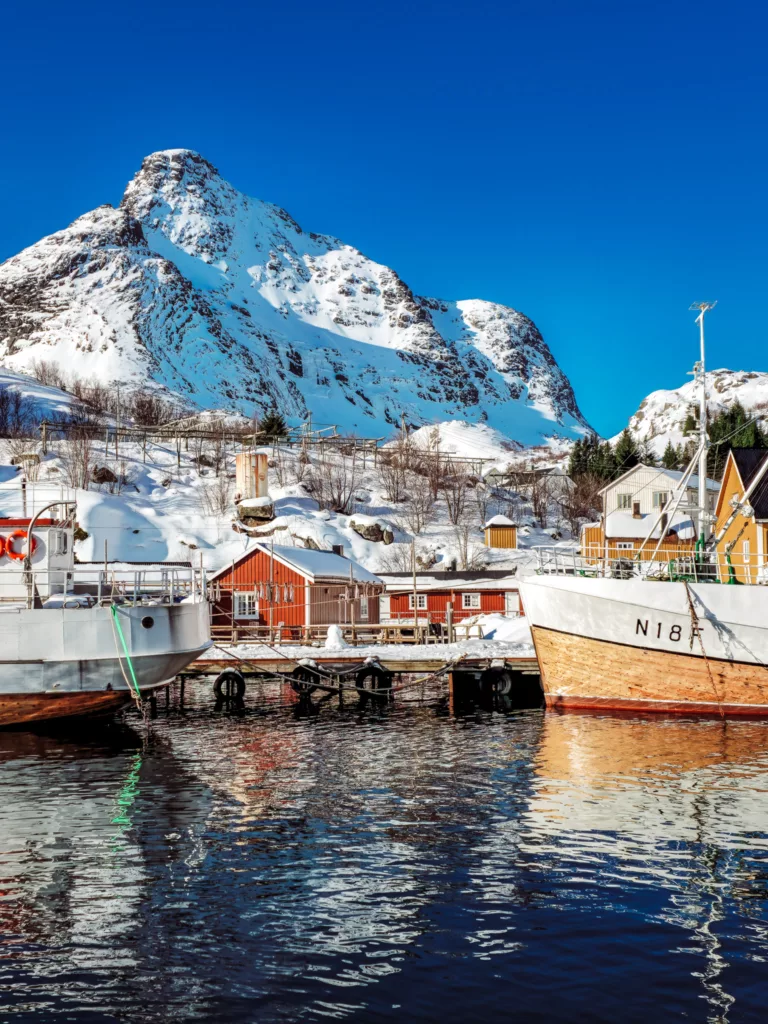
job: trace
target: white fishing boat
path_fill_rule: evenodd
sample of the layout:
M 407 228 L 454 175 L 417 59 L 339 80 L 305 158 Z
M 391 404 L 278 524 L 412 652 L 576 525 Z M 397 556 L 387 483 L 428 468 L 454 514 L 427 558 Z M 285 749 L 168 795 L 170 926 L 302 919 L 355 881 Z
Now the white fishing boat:
M 722 494 L 715 515 L 707 498 L 706 375 L 704 361 L 704 315 L 712 304 L 697 305 L 702 358 L 695 371 L 700 384 L 699 446 L 669 502 L 663 503 L 641 546 L 620 559 L 540 550 L 538 573 L 520 581 L 520 590 L 536 648 L 546 702 L 549 707 L 768 715 L 768 572 L 762 542 L 765 528 L 760 524 L 755 552 L 746 543 L 738 557 L 733 549 L 749 521 L 756 519 L 750 501 L 762 496 L 768 481 L 768 453 L 759 453 L 741 489 L 733 492 L 726 503 Z M 687 512 L 695 522 L 699 538 L 695 550 L 671 560 L 662 553 L 664 531 L 659 524 L 673 523 L 680 512 Z M 698 505 L 694 508 L 685 508 L 686 495 L 697 466 Z
M 30 518 L 0 519 L 0 726 L 114 711 L 133 700 L 139 701 L 167 682 L 211 645 L 209 614 L 204 573 L 188 564 L 76 564 L 74 557 L 74 524 L 65 507 L 47 507 Z

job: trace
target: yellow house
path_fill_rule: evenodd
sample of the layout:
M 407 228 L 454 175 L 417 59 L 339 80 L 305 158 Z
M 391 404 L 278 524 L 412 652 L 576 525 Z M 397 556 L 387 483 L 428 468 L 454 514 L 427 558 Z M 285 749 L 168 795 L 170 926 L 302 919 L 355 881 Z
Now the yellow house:
M 517 549 L 517 527 L 513 522 L 503 515 L 495 515 L 484 524 L 485 546 L 492 548 Z
M 740 583 L 750 583 L 766 580 L 766 556 L 768 552 L 768 477 L 760 482 L 748 500 L 747 507 L 737 512 L 717 546 L 721 577 L 725 580 L 730 572 Z M 734 509 L 768 456 L 766 449 L 740 448 L 729 452 L 715 510 L 716 517 L 715 534 L 717 536 L 733 514 Z

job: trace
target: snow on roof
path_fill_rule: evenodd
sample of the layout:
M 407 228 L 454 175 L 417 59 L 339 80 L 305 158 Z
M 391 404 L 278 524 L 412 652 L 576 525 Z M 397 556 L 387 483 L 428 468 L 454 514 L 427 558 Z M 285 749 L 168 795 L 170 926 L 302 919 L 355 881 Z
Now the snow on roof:
M 485 574 L 480 572 L 456 573 L 439 572 L 432 574 L 422 572 L 417 574 L 416 587 L 418 592 L 438 592 L 461 590 L 501 590 L 518 589 L 518 582 L 514 572 L 505 573 L 497 571 Z M 404 593 L 413 591 L 413 580 L 411 575 L 406 573 L 387 574 L 383 573 L 380 577 L 389 593 Z
M 638 518 L 634 517 L 630 511 L 617 510 L 607 515 L 605 530 L 606 537 L 610 539 L 658 539 L 660 535 L 660 524 L 651 532 L 652 527 L 658 522 L 658 514 L 645 514 Z M 696 537 L 696 530 L 695 525 L 689 516 L 683 513 L 676 513 L 668 523 L 667 532 L 673 532 L 682 540 L 689 540 Z
M 302 574 L 312 582 L 319 578 L 347 581 L 351 578 L 358 582 L 382 583 L 380 578 L 357 562 L 332 552 L 303 548 L 256 543 L 231 563 L 214 573 L 211 579 L 218 578 L 258 550 L 268 554 L 273 553 L 276 560 Z
M 661 467 L 648 466 L 640 463 L 621 475 L 604 486 L 598 493 L 602 494 L 610 490 L 620 483 L 624 483 L 628 478 L 641 470 L 647 470 L 654 471 L 659 478 L 665 477 L 678 486 L 684 475 L 683 471 L 672 470 Z M 707 491 L 719 492 L 720 482 L 707 478 Z M 695 474 L 690 477 L 686 486 L 690 489 L 698 489 L 699 476 Z
M 514 523 L 507 517 L 499 514 L 492 517 L 485 523 L 483 528 L 485 529 L 492 526 L 513 526 L 517 525 Z

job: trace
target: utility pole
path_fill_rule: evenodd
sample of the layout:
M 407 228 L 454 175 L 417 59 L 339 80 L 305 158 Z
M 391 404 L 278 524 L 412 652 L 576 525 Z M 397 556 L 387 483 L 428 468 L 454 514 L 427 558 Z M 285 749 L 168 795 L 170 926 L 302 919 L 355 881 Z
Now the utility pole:
M 700 330 L 700 360 L 695 367 L 696 380 L 700 384 L 699 403 L 699 443 L 700 447 L 698 473 L 698 503 L 700 511 L 699 530 L 699 546 L 703 548 L 709 534 L 712 518 L 709 510 L 707 486 L 707 470 L 709 442 L 707 430 L 707 403 L 704 320 L 706 312 L 714 308 L 717 302 L 700 302 L 691 305 L 690 310 L 699 312 L 696 321 Z

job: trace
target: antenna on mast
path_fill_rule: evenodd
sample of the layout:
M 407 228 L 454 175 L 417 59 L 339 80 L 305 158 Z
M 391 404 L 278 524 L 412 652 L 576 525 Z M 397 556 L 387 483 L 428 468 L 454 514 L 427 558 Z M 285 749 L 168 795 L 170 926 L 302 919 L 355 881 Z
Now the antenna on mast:
M 697 547 L 703 548 L 712 519 L 708 504 L 707 483 L 707 469 L 709 441 L 707 430 L 707 401 L 704 322 L 705 314 L 716 306 L 717 301 L 692 303 L 689 311 L 699 311 L 695 322 L 699 324 L 700 332 L 700 361 L 694 365 L 695 380 L 701 385 L 699 407 L 699 436 L 698 499 L 700 520 L 699 525 L 699 540 Z

